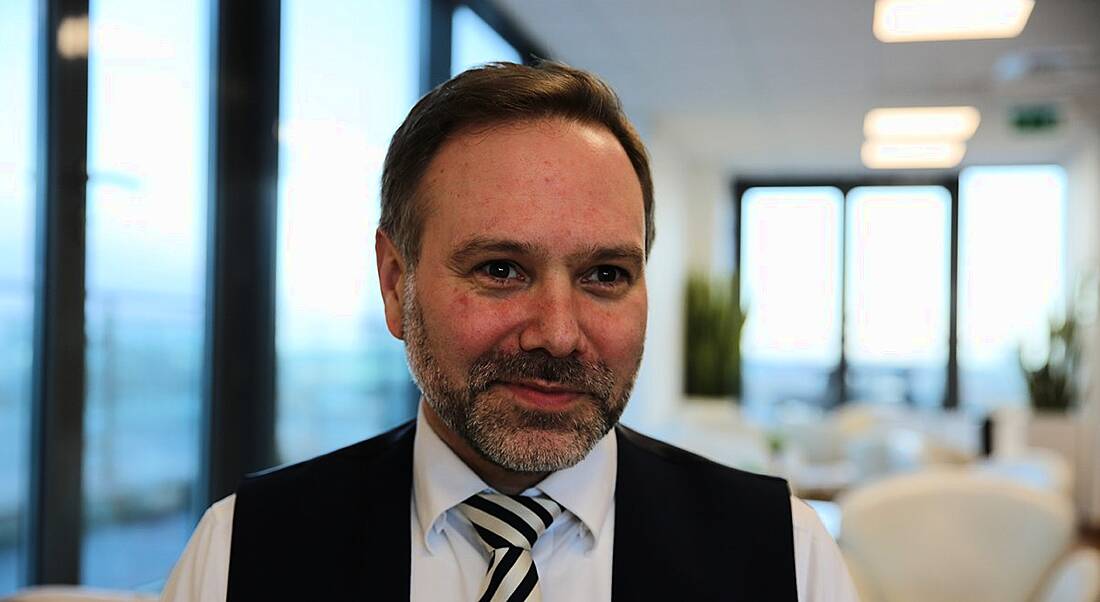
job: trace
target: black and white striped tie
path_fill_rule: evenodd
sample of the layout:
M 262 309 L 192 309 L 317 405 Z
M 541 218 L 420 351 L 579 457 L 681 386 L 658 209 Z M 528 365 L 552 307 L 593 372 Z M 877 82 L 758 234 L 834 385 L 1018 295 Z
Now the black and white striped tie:
M 485 547 L 491 554 L 489 567 L 483 582 L 479 602 L 537 602 L 541 600 L 537 571 L 530 551 L 537 539 L 562 512 L 562 506 L 547 497 L 511 496 L 495 493 L 479 493 L 460 504 L 459 509 L 472 523 Z

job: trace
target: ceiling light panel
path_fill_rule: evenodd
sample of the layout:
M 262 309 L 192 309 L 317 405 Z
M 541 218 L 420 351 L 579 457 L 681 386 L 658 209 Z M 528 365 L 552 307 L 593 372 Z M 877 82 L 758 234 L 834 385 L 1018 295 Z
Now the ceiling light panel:
M 885 142 L 872 140 L 864 143 L 861 150 L 861 157 L 865 166 L 874 169 L 950 168 L 958 165 L 965 154 L 966 146 L 961 142 Z
M 879 140 L 908 141 L 917 140 L 964 141 L 973 136 L 980 123 L 980 113 L 976 108 L 968 106 L 949 107 L 877 108 L 867 112 L 864 121 L 864 135 L 869 140 Z
M 1019 35 L 1025 27 L 1034 6 L 1034 0 L 876 0 L 873 28 L 874 34 L 882 42 L 908 42 L 974 39 L 1009 38 Z

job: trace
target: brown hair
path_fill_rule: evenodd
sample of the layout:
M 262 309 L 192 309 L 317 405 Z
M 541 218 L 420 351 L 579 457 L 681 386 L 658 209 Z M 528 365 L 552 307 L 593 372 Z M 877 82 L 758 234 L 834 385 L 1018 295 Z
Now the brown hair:
M 653 188 L 647 153 L 639 136 L 625 115 L 618 97 L 609 86 L 593 74 L 552 61 L 542 61 L 531 66 L 499 62 L 468 70 L 435 88 L 418 101 L 393 136 L 382 171 L 380 229 L 389 236 L 407 262 L 415 266 L 419 253 L 424 211 L 418 198 L 419 184 L 429 163 L 449 136 L 466 127 L 546 117 L 562 117 L 604 126 L 618 139 L 632 164 L 642 189 L 645 220 L 645 251 L 647 256 L 655 235 L 653 219 Z

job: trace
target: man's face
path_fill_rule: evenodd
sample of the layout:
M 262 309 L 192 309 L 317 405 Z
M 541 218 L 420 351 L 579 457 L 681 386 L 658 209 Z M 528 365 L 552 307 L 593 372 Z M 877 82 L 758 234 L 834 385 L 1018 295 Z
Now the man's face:
M 531 472 L 556 470 L 577 463 L 616 422 L 629 396 L 643 349 L 647 306 L 644 272 L 644 214 L 641 188 L 631 164 L 617 139 L 603 127 L 556 118 L 499 125 L 459 134 L 444 144 L 431 162 L 420 190 L 425 201 L 420 257 L 414 273 L 404 274 L 400 321 L 411 367 L 429 406 L 450 430 L 486 459 L 509 470 Z

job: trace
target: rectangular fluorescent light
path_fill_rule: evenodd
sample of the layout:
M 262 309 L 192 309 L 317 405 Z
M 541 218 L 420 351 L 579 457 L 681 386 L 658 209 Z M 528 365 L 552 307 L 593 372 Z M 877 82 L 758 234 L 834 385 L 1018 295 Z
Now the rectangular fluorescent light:
M 870 141 L 864 142 L 861 151 L 861 158 L 866 167 L 876 169 L 950 168 L 960 164 L 967 148 L 963 142 L 936 141 L 922 142 Z
M 869 140 L 912 141 L 917 140 L 965 141 L 973 136 L 980 122 L 980 113 L 976 108 L 968 106 L 948 107 L 876 108 L 867 113 L 864 120 L 864 135 Z
M 1034 0 L 876 0 L 873 27 L 874 35 L 882 42 L 907 42 L 974 39 L 1011 38 L 1020 34 L 1025 27 L 1034 6 Z

